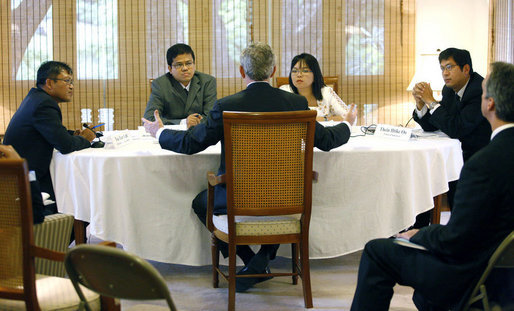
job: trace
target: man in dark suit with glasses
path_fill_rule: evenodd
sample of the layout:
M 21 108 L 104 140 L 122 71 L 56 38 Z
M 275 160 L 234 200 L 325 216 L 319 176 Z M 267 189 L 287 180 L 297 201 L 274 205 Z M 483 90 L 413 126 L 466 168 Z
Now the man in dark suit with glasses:
M 476 152 L 488 144 L 491 131 L 490 125 L 482 115 L 480 109 L 482 91 L 481 84 L 484 78 L 473 70 L 470 54 L 467 50 L 452 48 L 448 48 L 439 54 L 440 67 L 445 84 L 442 91 L 442 100 L 438 103 L 434 98 L 430 84 L 422 82 L 416 84 L 412 93 L 416 101 L 416 108 L 413 113 L 414 120 L 426 131 L 433 131 L 440 130 L 449 136 L 460 140 L 463 153 L 464 163 Z M 417 216 L 414 228 L 420 228 L 429 224 L 431 210 Z M 448 201 L 451 210 L 457 181 L 449 182 Z

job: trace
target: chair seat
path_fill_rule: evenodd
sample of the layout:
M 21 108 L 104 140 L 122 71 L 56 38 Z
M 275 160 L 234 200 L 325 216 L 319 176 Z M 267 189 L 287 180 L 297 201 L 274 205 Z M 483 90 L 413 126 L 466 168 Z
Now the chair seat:
M 236 230 L 236 235 L 241 236 L 260 236 L 273 235 L 296 234 L 301 232 L 300 215 L 289 215 L 285 216 L 235 216 Z M 217 216 L 213 216 L 213 223 L 216 229 L 224 233 L 228 234 L 228 224 L 227 215 L 221 215 Z
M 71 311 L 77 310 L 80 303 L 80 300 L 70 280 L 65 278 L 56 277 L 36 274 L 36 290 L 39 304 L 42 311 L 48 310 Z M 0 299 L 0 310 L 7 311 L 11 311 L 26 310 L 24 301 L 18 300 L 14 300 Z M 84 294 L 92 309 L 93 310 L 100 310 L 100 298 L 98 294 L 81 286 Z

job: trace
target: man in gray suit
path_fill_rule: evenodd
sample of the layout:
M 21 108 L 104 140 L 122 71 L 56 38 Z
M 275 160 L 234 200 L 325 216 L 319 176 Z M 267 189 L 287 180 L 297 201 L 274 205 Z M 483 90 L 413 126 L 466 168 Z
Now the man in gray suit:
M 215 77 L 199 72 L 195 70 L 195 55 L 191 47 L 185 44 L 178 43 L 169 48 L 167 52 L 168 73 L 159 77 L 152 82 L 152 91 L 144 114 L 144 118 L 154 121 L 154 111 L 157 110 L 164 124 L 180 124 L 181 119 L 186 119 L 188 127 L 196 125 L 203 119 L 212 108 L 217 96 Z

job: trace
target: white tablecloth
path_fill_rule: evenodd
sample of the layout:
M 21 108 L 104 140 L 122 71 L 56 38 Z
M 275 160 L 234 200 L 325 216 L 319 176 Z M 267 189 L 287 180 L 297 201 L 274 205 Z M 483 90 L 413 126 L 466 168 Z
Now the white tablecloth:
M 198 192 L 206 188 L 206 171 L 218 171 L 220 144 L 195 155 L 183 155 L 161 149 L 155 139 L 141 138 L 116 149 L 87 149 L 65 155 L 55 151 L 51 168 L 58 209 L 64 213 L 72 214 L 78 219 L 90 222 L 90 233 L 102 239 L 119 242 L 127 250 L 147 259 L 176 264 L 199 265 L 210 264 L 210 235 L 191 209 L 191 202 Z M 412 224 L 417 214 L 433 208 L 433 197 L 448 191 L 448 181 L 457 180 L 463 163 L 459 141 L 438 135 L 404 141 L 370 136 L 352 137 L 348 143 L 329 152 L 314 151 L 314 169 L 319 172 L 319 181 L 313 185 L 313 206 L 310 230 L 310 258 L 334 257 L 361 249 L 368 240 L 379 237 L 387 237 Z M 290 255 L 290 247 L 280 247 L 279 255 Z M 130 131 L 131 135 L 138 136 L 138 131 Z

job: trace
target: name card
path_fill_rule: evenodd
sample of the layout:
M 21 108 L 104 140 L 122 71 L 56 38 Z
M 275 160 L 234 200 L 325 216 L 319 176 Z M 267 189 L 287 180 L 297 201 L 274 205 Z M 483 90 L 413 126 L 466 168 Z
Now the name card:
M 407 128 L 389 125 L 382 124 L 378 124 L 375 131 L 374 135 L 377 136 L 406 140 L 406 141 L 410 139 L 412 133 L 412 129 L 411 128 Z
M 121 131 L 119 132 L 117 131 L 110 136 L 110 137 L 112 145 L 115 148 L 125 145 L 130 142 L 130 136 L 128 131 Z

